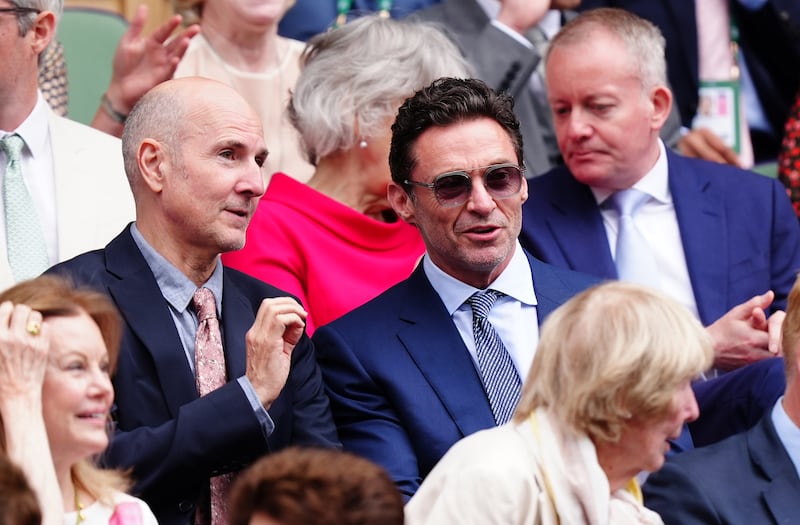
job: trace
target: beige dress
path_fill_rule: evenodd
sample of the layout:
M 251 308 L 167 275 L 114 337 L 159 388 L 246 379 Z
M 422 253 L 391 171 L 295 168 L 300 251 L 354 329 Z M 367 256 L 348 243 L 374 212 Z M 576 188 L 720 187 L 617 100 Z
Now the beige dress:
M 304 42 L 281 38 L 281 47 L 284 51 L 278 70 L 265 73 L 254 73 L 239 70 L 227 64 L 223 60 L 213 49 L 201 33 L 192 39 L 188 48 L 175 73 L 175 78 L 191 76 L 200 76 L 221 81 L 236 89 L 248 102 L 261 117 L 264 131 L 266 145 L 269 152 L 265 172 L 268 180 L 272 173 L 280 171 L 304 183 L 313 175 L 313 166 L 307 162 L 300 146 L 299 135 L 289 121 L 285 110 L 289 99 L 290 91 L 294 86 L 300 73 L 299 59 L 304 47 Z

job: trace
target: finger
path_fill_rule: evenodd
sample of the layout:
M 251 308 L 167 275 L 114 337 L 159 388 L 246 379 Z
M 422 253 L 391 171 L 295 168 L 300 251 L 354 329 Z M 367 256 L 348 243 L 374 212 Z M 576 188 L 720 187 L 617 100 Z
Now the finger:
M 180 15 L 174 15 L 159 26 L 150 34 L 150 39 L 160 44 L 163 44 L 180 24 L 182 19 Z
M 148 9 L 147 5 L 141 3 L 137 8 L 128 28 L 122 38 L 125 40 L 136 40 L 141 34 L 147 21 Z
M 276 317 L 282 313 L 294 313 L 304 320 L 307 314 L 300 304 L 290 297 L 276 297 L 274 298 L 267 298 L 263 299 L 256 315 L 256 318 L 251 329 L 257 332 L 261 332 L 269 329 L 271 323 Z
M 283 340 L 294 347 L 300 340 L 304 332 L 305 326 L 304 320 L 295 314 L 285 314 L 278 317 L 284 327 L 283 336 Z
M 693 131 L 682 137 L 678 145 L 679 150 L 686 156 L 704 159 L 721 163 L 725 163 L 724 158 L 718 152 L 708 145 L 702 134 L 697 131 Z
M 14 307 L 13 303 L 9 301 L 5 301 L 0 304 L 0 330 L 9 329 L 10 325 L 11 318 Z
M 770 316 L 768 322 L 769 345 L 768 348 L 769 352 L 774 355 L 782 355 L 782 327 L 785 317 L 785 312 L 781 311 L 777 311 Z
M 175 57 L 179 59 L 183 56 L 190 43 L 191 39 L 199 33 L 199 26 L 193 25 L 181 32 L 174 38 L 169 40 L 165 45 L 166 53 L 171 57 Z
M 766 315 L 763 309 L 757 307 L 752 309 L 750 316 L 751 327 L 756 330 L 758 330 L 766 332 L 768 329 L 768 323 Z
M 42 328 L 42 317 L 41 313 L 35 310 L 31 310 L 28 316 L 27 321 L 25 326 L 25 330 L 30 336 L 35 337 L 40 336 Z
M 774 299 L 774 294 L 771 290 L 760 295 L 754 296 L 747 301 L 736 306 L 729 311 L 729 313 L 740 319 L 746 319 L 752 315 L 753 310 L 757 308 L 762 309 L 767 309 Z
M 706 129 L 701 129 L 700 131 L 705 142 L 708 148 L 712 149 L 722 160 L 723 163 L 739 166 L 739 158 L 735 151 L 725 144 L 721 138 L 710 130 Z
M 19 335 L 20 334 L 27 333 L 26 329 L 30 315 L 32 311 L 31 308 L 23 304 L 16 304 L 12 316 L 10 326 L 12 332 Z

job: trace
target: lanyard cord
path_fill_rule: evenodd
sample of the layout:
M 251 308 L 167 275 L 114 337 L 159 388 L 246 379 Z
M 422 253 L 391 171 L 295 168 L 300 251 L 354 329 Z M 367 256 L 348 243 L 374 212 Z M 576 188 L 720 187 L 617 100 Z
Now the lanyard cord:
M 352 0 L 337 0 L 337 18 L 334 27 L 339 27 L 345 24 L 347 20 L 347 14 L 351 11 L 353 2 Z M 383 18 L 389 18 L 393 2 L 392 0 L 377 0 L 377 6 L 378 14 Z

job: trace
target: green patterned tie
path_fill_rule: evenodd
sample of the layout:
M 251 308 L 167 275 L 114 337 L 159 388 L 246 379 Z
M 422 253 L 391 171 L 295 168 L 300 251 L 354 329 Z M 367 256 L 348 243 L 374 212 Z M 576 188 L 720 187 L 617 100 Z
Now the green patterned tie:
M 36 210 L 23 178 L 21 166 L 21 153 L 25 142 L 18 134 L 10 134 L 0 140 L 0 148 L 6 155 L 7 161 L 3 185 L 3 199 L 5 211 L 7 251 L 8 261 L 15 281 L 20 281 L 37 276 L 48 267 L 48 260 L 43 232 Z

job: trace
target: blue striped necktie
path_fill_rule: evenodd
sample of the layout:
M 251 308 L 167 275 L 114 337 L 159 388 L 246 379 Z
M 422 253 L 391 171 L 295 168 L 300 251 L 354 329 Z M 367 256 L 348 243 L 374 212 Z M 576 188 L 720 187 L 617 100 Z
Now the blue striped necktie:
M 488 319 L 488 314 L 495 302 L 502 294 L 494 290 L 487 290 L 474 293 L 466 302 L 471 306 L 473 314 L 473 320 L 472 324 L 478 363 L 482 381 L 497 425 L 505 424 L 511 417 L 520 398 L 521 382 L 519 375 L 507 350 L 493 326 Z

